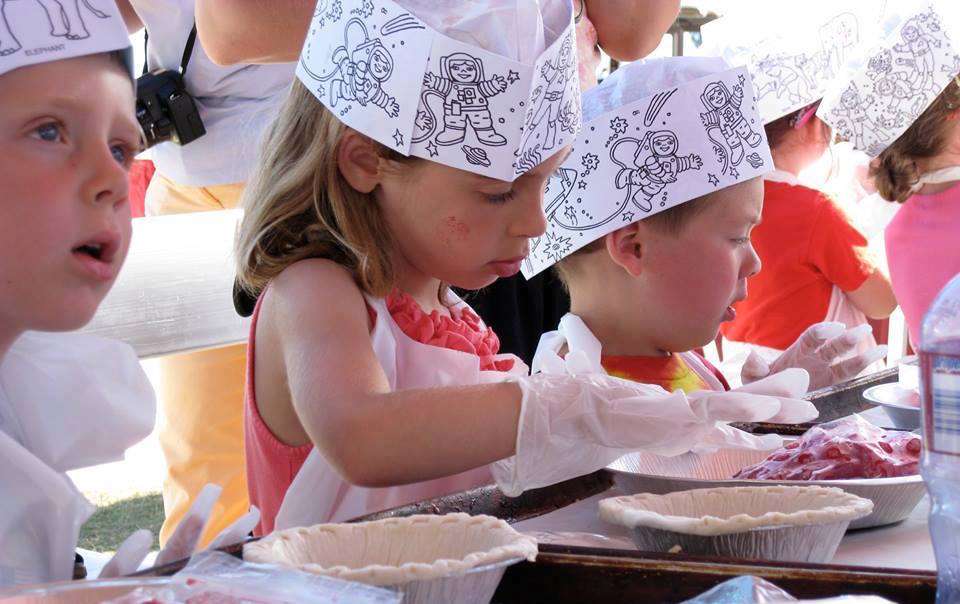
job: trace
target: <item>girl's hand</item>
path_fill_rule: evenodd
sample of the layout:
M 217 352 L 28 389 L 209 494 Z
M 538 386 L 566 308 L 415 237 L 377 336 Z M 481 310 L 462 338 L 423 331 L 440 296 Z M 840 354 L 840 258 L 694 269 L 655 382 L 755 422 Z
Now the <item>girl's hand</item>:
M 671 394 L 659 387 L 625 380 L 597 373 L 573 375 L 541 374 L 519 380 L 523 398 L 515 455 L 493 464 L 493 473 L 499 487 L 509 496 L 516 496 L 528 489 L 549 485 L 598 470 L 627 453 L 641 450 L 668 456 L 684 453 L 700 445 L 723 446 L 767 450 L 780 446 L 780 439 L 760 438 L 726 426 L 724 422 L 757 421 L 803 422 L 816 417 L 816 409 L 808 402 L 793 398 L 806 388 L 806 377 L 801 370 L 796 370 L 757 384 L 753 389 L 729 392 L 703 390 L 687 395 L 681 390 Z

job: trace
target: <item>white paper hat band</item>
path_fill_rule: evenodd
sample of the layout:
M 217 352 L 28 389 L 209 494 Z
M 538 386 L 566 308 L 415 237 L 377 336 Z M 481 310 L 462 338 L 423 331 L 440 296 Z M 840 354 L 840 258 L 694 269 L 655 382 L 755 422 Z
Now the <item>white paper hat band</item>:
M 865 36 L 876 35 L 877 9 L 874 4 L 855 0 L 833 0 L 828 4 L 806 7 L 783 19 L 781 4 L 734 6 L 722 17 L 705 25 L 702 29 L 704 43 L 696 53 L 700 56 L 721 56 L 731 65 L 747 65 L 756 91 L 761 115 L 766 124 L 820 100 L 848 56 L 859 49 Z
M 621 227 L 684 202 L 772 171 L 773 164 L 746 67 L 741 67 L 708 75 L 629 103 L 586 122 L 567 160 L 548 183 L 544 200 L 548 226 L 545 234 L 531 242 L 531 251 L 521 270 L 528 279 L 589 243 Z M 586 94 L 603 94 L 607 91 L 595 88 Z
M 936 98 L 960 71 L 960 57 L 945 30 L 940 15 L 931 5 L 924 10 L 905 17 L 880 44 L 855 59 L 846 76 L 838 80 L 827 93 L 817 115 L 831 126 L 839 136 L 852 142 L 856 148 L 874 158 L 899 138 Z
M 0 75 L 24 66 L 99 53 L 130 48 L 130 40 L 123 20 L 113 0 L 96 3 L 74 0 L 44 0 L 11 2 L 0 0 Z
M 297 69 L 297 76 L 315 96 L 345 124 L 406 155 L 414 155 L 509 182 L 572 142 L 580 126 L 580 104 L 572 10 L 566 3 L 568 27 L 531 65 L 520 63 L 453 39 L 438 32 L 391 0 L 320 0 Z

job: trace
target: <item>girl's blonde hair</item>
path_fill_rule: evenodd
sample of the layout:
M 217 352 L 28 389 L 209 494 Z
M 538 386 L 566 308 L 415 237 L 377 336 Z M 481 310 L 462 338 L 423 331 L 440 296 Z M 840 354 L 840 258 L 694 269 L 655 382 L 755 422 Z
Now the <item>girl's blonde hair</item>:
M 956 77 L 909 128 L 889 147 L 870 163 L 869 175 L 881 196 L 889 201 L 904 202 L 910 196 L 912 186 L 917 183 L 921 174 L 916 161 L 934 157 L 942 151 L 955 124 L 951 121 L 953 112 L 960 108 L 960 86 Z
M 257 297 L 272 279 L 293 263 L 306 258 L 328 258 L 348 268 L 363 291 L 377 297 L 384 297 L 395 284 L 394 266 L 391 258 L 392 236 L 373 193 L 361 193 L 352 188 L 339 171 L 337 161 L 338 145 L 347 127 L 322 105 L 303 84 L 295 79 L 288 96 L 264 142 L 259 167 L 244 192 L 242 203 L 245 213 L 236 244 L 237 277 L 240 288 Z M 409 161 L 400 154 L 376 143 L 385 160 Z

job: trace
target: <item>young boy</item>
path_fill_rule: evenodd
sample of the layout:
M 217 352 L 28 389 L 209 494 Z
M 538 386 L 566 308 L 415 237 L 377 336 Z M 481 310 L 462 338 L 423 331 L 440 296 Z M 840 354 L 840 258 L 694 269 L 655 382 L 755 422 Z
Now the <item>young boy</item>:
M 575 350 L 597 371 L 661 386 L 667 390 L 729 389 L 721 374 L 694 351 L 715 339 L 721 322 L 734 319 L 733 304 L 747 296 L 747 280 L 762 267 L 750 241 L 751 230 L 760 222 L 763 200 L 762 175 L 774 168 L 746 69 L 730 69 L 722 59 L 681 57 L 630 64 L 617 71 L 600 86 L 584 94 L 584 128 L 569 157 L 546 188 L 545 210 L 549 223 L 546 234 L 534 242 L 524 270 L 527 277 L 554 264 L 571 295 L 571 312 L 562 319 L 558 331 L 543 335 L 533 366 L 534 372 Z M 783 356 L 759 374 L 799 365 L 814 375 L 861 370 L 859 356 L 835 365 L 856 337 L 823 325 L 804 334 Z
M 129 166 L 140 146 L 140 132 L 135 116 L 130 44 L 122 19 L 112 1 L 91 15 L 45 14 L 47 7 L 40 3 L 8 3 L 0 20 L 0 252 L 0 426 L 0 490 L 4 495 L 0 524 L 0 585 L 70 579 L 79 527 L 94 510 L 64 473 L 68 470 L 122 458 L 123 450 L 150 433 L 154 418 L 153 393 L 133 351 L 126 345 L 86 335 L 26 333 L 30 330 L 71 331 L 88 323 L 119 273 L 130 242 L 131 228 L 127 179 Z

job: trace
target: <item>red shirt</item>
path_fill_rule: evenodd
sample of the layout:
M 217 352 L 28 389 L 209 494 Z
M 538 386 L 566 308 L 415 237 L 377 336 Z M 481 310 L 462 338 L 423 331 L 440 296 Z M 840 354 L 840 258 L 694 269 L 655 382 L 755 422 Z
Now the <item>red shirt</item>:
M 825 320 L 833 286 L 847 292 L 858 289 L 876 269 L 867 256 L 867 242 L 836 202 L 824 193 L 804 186 L 766 180 L 762 223 L 753 230 L 752 242 L 762 262 L 762 270 L 748 281 L 748 298 L 734 306 L 737 314 L 736 319 L 721 326 L 721 332 L 727 339 L 786 350 L 810 325 Z

